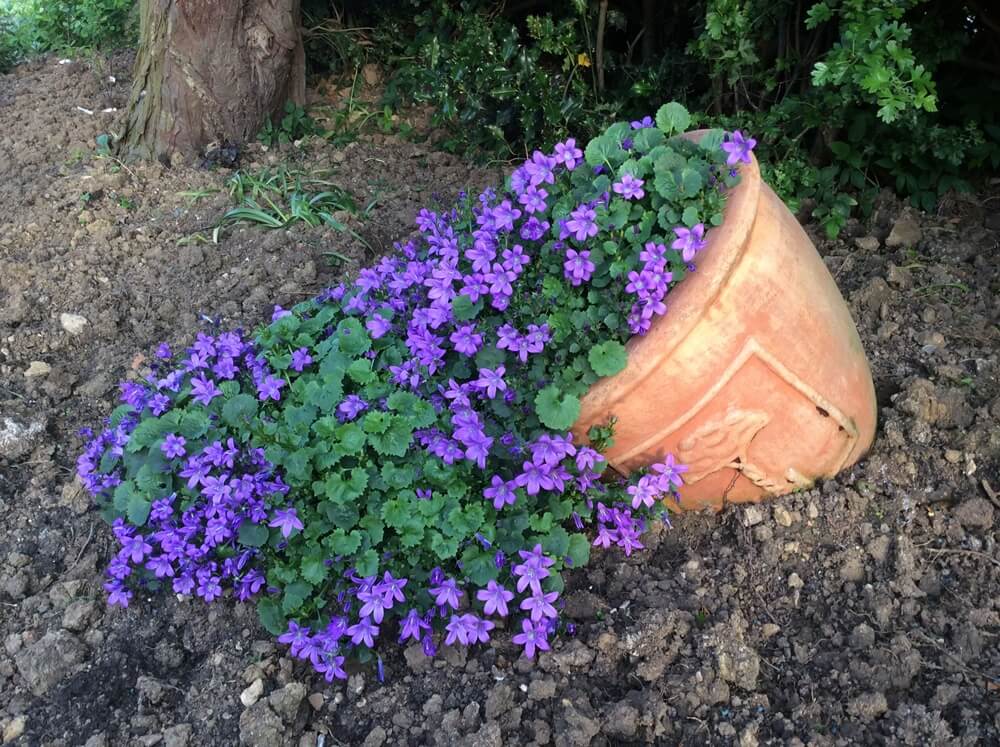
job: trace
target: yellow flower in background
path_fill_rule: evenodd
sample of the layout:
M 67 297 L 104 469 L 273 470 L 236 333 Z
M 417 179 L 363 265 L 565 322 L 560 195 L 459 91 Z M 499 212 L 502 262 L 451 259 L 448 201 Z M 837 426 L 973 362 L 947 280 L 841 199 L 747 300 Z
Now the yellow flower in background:
M 591 61 L 589 55 L 585 52 L 580 52 L 577 57 L 577 65 L 584 67 L 591 67 Z

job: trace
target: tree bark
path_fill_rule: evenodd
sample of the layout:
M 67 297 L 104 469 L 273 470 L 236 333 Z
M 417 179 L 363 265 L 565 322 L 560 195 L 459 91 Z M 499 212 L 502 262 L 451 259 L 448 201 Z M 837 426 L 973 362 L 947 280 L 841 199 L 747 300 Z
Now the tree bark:
M 300 0 L 140 0 L 140 44 L 124 129 L 118 140 L 119 153 L 128 157 L 155 158 L 165 162 L 197 155 L 211 142 L 243 143 L 254 138 L 269 117 L 279 118 L 286 101 L 305 104 L 304 55 L 300 25 Z

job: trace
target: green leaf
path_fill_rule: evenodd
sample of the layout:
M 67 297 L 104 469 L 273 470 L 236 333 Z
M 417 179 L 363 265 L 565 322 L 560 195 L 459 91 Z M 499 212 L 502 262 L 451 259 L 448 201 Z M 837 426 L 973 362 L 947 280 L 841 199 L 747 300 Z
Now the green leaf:
M 572 561 L 572 566 L 577 568 L 585 566 L 589 561 L 591 544 L 586 535 L 577 533 L 570 535 L 568 549 L 566 555 Z
M 371 382 L 377 379 L 377 375 L 372 370 L 372 362 L 366 358 L 361 358 L 352 362 L 348 367 L 346 372 L 349 377 L 356 382 L 363 385 Z
M 413 428 L 406 418 L 393 415 L 389 427 L 383 432 L 369 434 L 368 440 L 374 450 L 382 455 L 401 457 L 405 455 L 412 438 Z
M 603 135 L 591 140 L 585 148 L 585 161 L 592 167 L 600 165 L 611 158 L 613 154 L 622 152 L 620 146 L 611 138 Z
M 698 209 L 694 206 L 689 206 L 684 209 L 682 216 L 682 221 L 689 229 L 700 222 Z
M 375 549 L 370 548 L 359 555 L 354 565 L 356 572 L 359 576 L 364 577 L 374 576 L 378 572 L 379 562 L 378 554 Z
M 128 520 L 132 525 L 139 526 L 144 525 L 149 515 L 151 506 L 151 500 L 139 493 L 132 493 L 128 499 L 126 510 L 126 515 Z
M 244 427 L 248 425 L 256 415 L 257 411 L 257 402 L 256 398 L 248 394 L 239 394 L 226 401 L 222 408 L 222 418 L 225 423 L 233 427 Z
M 691 120 L 690 114 L 684 106 L 676 102 L 671 102 L 664 105 L 657 111 L 655 118 L 657 127 L 666 135 L 670 135 L 685 132 L 689 127 Z
M 611 340 L 592 347 L 588 355 L 588 360 L 595 373 L 601 376 L 612 376 L 625 369 L 627 362 L 627 355 L 626 348 L 619 342 Z
M 580 415 L 580 402 L 577 397 L 563 393 L 555 385 L 548 385 L 535 397 L 535 408 L 540 421 L 548 428 L 561 431 L 569 429 Z
M 357 551 L 361 544 L 362 536 L 360 532 L 356 530 L 347 533 L 342 529 L 337 529 L 326 538 L 323 542 L 323 546 L 331 553 L 336 556 L 351 556 Z
M 127 452 L 135 453 L 146 447 L 151 445 L 158 439 L 170 431 L 173 427 L 171 423 L 160 418 L 153 417 L 142 420 L 130 434 L 126 448 Z
M 714 128 L 709 130 L 704 134 L 699 142 L 699 146 L 704 150 L 709 151 L 718 151 L 721 147 L 724 137 L 724 131 L 718 128 Z
M 263 627 L 272 635 L 277 636 L 286 632 L 287 628 L 287 621 L 280 607 L 274 600 L 267 598 L 262 598 L 257 604 L 257 610 L 259 619 Z
M 350 356 L 357 356 L 369 350 L 371 346 L 371 339 L 365 329 L 357 319 L 350 318 L 341 321 L 337 328 L 337 334 L 340 350 Z
M 238 540 L 240 544 L 246 547 L 262 547 L 268 540 L 270 532 L 267 526 L 262 524 L 255 524 L 245 519 L 241 524 L 238 533 Z
M 305 580 L 315 585 L 322 583 L 327 577 L 329 570 L 322 557 L 315 555 L 310 555 L 302 560 L 300 568 L 302 576 Z
M 305 581 L 297 581 L 285 586 L 282 604 L 282 609 L 285 614 L 291 614 L 297 611 L 312 592 L 312 586 Z
M 698 195 L 704 184 L 703 176 L 696 170 L 688 167 L 682 170 L 680 183 L 682 194 L 688 198 L 692 198 Z
M 452 312 L 454 317 L 457 321 L 470 321 L 476 317 L 483 307 L 483 302 L 479 301 L 474 304 L 468 296 L 460 294 L 453 299 L 451 303 Z

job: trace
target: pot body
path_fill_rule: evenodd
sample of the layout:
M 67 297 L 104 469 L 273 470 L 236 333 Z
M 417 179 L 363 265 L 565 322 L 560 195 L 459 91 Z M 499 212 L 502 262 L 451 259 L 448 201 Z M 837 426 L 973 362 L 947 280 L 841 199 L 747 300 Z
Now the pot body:
M 661 459 L 669 452 L 689 467 L 680 495 L 682 508 L 722 507 L 725 503 L 753 501 L 807 487 L 855 463 L 872 444 L 876 423 L 876 402 L 872 378 L 856 327 L 835 282 L 806 233 L 782 201 L 762 182 L 756 160 L 741 167 L 741 182 L 728 197 L 723 225 L 709 232 L 707 245 L 697 258 L 698 267 L 667 296 L 668 313 L 656 320 L 647 335 L 629 341 L 627 369 L 596 383 L 582 400 L 581 415 L 573 429 L 578 441 L 585 441 L 588 428 L 617 417 L 613 447 L 604 452 L 612 468 L 623 474 Z

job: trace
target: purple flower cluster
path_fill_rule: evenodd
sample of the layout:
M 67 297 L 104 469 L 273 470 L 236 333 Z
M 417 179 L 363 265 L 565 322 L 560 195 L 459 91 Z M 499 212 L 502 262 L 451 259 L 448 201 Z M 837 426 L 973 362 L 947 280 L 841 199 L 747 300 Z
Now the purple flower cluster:
M 674 276 L 667 268 L 666 247 L 662 244 L 647 242 L 640 254 L 640 260 L 643 264 L 640 271 L 629 271 L 626 291 L 637 298 L 631 309 L 628 321 L 630 329 L 634 334 L 644 334 L 650 329 L 653 317 L 666 313 L 666 306 L 663 302 Z
M 179 476 L 187 479 L 187 491 L 198 496 L 192 501 L 172 492 L 153 501 L 149 508 L 147 535 L 118 518 L 113 526 L 120 547 L 107 570 L 109 580 L 105 585 L 110 603 L 127 607 L 132 594 L 125 581 L 135 574 L 141 586 L 153 579 L 171 583 L 173 592 L 186 596 L 195 595 L 210 602 L 222 595 L 224 583 L 232 586 L 238 599 L 245 600 L 257 593 L 264 584 L 264 576 L 252 563 L 258 550 L 240 545 L 238 537 L 243 524 L 262 524 L 271 516 L 280 517 L 289 513 L 279 508 L 272 513 L 268 503 L 289 490 L 264 456 L 263 449 L 242 449 L 230 438 L 226 444 L 216 441 L 186 459 Z M 223 548 L 227 549 L 224 561 L 218 559 Z

